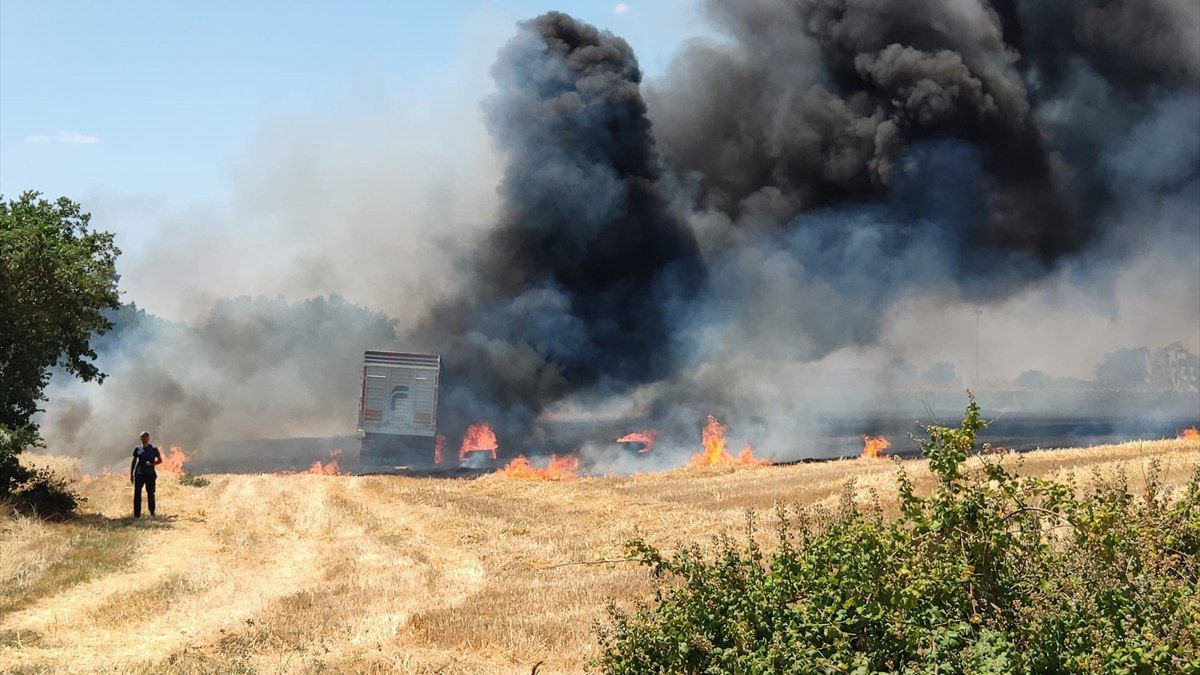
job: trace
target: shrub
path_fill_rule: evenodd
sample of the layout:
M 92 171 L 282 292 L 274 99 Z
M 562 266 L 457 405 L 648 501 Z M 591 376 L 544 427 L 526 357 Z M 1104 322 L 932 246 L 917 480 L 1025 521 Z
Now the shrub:
M 71 490 L 67 481 L 45 468 L 30 468 L 20 464 L 19 453 L 25 448 L 40 442 L 37 434 L 26 429 L 11 429 L 0 425 L 0 502 L 13 511 L 27 515 L 34 515 L 49 519 L 63 519 L 70 515 L 85 500 Z
M 210 480 L 203 476 L 190 473 L 185 473 L 178 478 L 181 485 L 196 487 L 204 487 L 210 484 Z
M 27 469 L 28 475 L 8 496 L 7 501 L 11 508 L 18 513 L 53 520 L 62 520 L 70 517 L 81 504 L 86 500 L 71 490 L 67 481 L 45 468 Z
M 31 474 L 30 470 L 20 463 L 19 455 L 26 447 L 36 444 L 38 440 L 37 435 L 27 429 L 12 429 L 0 423 L 0 499 L 7 499 L 22 484 L 30 478 Z
M 668 555 L 641 539 L 627 545 L 660 579 L 653 601 L 626 612 L 613 607 L 598 632 L 603 653 L 593 665 L 605 673 L 1114 673 L 1200 672 L 1200 601 L 1195 590 L 1200 579 L 1200 467 L 1178 497 L 1163 489 L 1152 464 L 1142 496 L 1130 495 L 1121 474 L 1101 481 L 1082 496 L 1069 484 L 1016 475 L 985 454 L 980 470 L 966 471 L 966 457 L 977 452 L 975 435 L 986 426 L 971 396 L 960 427 L 927 426 L 922 450 L 937 481 L 932 495 L 920 498 L 900 468 L 900 516 L 885 522 L 878 507 L 863 509 L 856 502 L 853 484 L 848 485 L 836 513 L 778 510 L 778 546 L 767 553 L 756 542 L 752 517 L 744 543 L 722 536 L 711 554 L 693 546 Z

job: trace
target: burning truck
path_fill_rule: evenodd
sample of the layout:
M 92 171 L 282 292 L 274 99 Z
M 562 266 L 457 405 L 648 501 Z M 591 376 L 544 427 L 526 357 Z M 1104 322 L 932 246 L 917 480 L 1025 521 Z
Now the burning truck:
M 364 465 L 395 466 L 426 466 L 435 464 L 438 452 L 437 423 L 438 390 L 441 362 L 440 355 L 391 351 L 367 350 L 363 356 L 361 390 L 357 432 L 361 441 L 360 459 Z

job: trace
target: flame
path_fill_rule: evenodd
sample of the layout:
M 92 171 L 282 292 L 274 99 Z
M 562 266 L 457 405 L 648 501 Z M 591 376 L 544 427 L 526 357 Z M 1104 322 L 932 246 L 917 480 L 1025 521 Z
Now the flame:
M 444 435 L 438 434 L 435 439 L 434 456 L 434 464 L 442 464 L 443 452 L 446 439 Z
M 306 473 L 322 475 L 340 475 L 338 460 L 342 452 L 342 448 L 335 448 L 330 453 L 330 459 L 328 463 L 323 463 L 319 460 L 315 461 L 310 467 Z
M 707 423 L 702 433 L 703 453 L 693 455 L 689 466 L 763 465 L 771 462 L 754 458 L 753 449 L 748 443 L 735 459 L 726 449 L 725 431 L 726 427 L 710 414 L 707 418 Z
M 864 434 L 864 448 L 861 456 L 867 458 L 883 458 L 888 456 L 882 452 L 890 446 L 890 442 L 884 437 L 871 437 Z
M 737 461 L 738 464 L 768 464 L 767 460 L 759 460 L 754 457 L 753 452 L 753 448 L 748 442 L 739 454 Z
M 1196 441 L 1200 441 L 1200 430 L 1193 426 L 1192 428 L 1186 429 L 1180 432 L 1179 437 L 1181 439 Z
M 643 444 L 643 447 L 639 449 L 639 453 L 649 453 L 652 449 L 654 445 L 657 433 L 651 430 L 640 432 L 635 432 L 627 434 L 615 440 L 620 443 L 627 442 L 635 442 Z
M 704 454 L 692 455 L 691 466 L 710 466 L 721 465 L 723 457 L 732 459 L 725 450 L 725 436 L 726 427 L 718 422 L 714 416 L 708 415 L 706 426 L 702 432 L 702 442 L 704 449 Z
M 551 455 L 547 467 L 541 468 L 533 466 L 524 455 L 519 455 L 497 473 L 514 478 L 549 480 L 569 480 L 575 478 L 580 462 L 579 457 Z
M 163 461 L 155 468 L 159 472 L 181 476 L 185 473 L 184 464 L 190 459 L 189 455 L 177 446 L 172 445 L 166 451 L 161 453 Z
M 495 459 L 497 455 L 498 443 L 497 438 L 487 422 L 479 422 L 469 426 L 464 436 L 459 452 L 459 460 L 463 461 L 468 453 L 484 451 L 490 452 L 491 458 Z

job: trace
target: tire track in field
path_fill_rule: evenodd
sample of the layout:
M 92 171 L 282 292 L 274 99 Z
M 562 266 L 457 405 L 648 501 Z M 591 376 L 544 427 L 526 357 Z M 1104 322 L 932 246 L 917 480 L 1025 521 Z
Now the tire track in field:
M 4 661 L 86 670 L 129 665 L 191 647 L 212 645 L 264 622 L 272 608 L 299 594 L 322 594 L 343 575 L 338 568 L 352 561 L 373 602 L 364 604 L 353 635 L 357 643 L 375 642 L 399 631 L 414 605 L 431 601 L 414 593 L 409 603 L 399 602 L 405 591 L 429 587 L 431 578 L 443 579 L 441 600 L 452 603 L 483 577 L 469 571 L 429 574 L 443 565 L 437 543 L 406 528 L 423 516 L 404 503 L 365 504 L 359 482 L 372 479 L 300 475 L 216 476 L 209 487 L 184 493 L 164 481 L 159 500 L 183 506 L 165 519 L 130 525 L 143 528 L 133 567 L 92 580 L 46 598 L 3 618 L 0 631 L 22 631 L 40 636 L 38 646 L 0 650 Z M 123 517 L 126 506 L 113 503 L 100 514 L 112 518 Z M 151 614 L 138 614 L 139 604 L 155 609 Z M 162 584 L 163 579 L 183 580 L 177 584 Z

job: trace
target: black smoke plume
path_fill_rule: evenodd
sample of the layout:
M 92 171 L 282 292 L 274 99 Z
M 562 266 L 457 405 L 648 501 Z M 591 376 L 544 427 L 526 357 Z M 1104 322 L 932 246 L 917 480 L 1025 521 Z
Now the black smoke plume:
M 811 287 L 826 282 L 839 312 L 817 312 L 802 299 L 776 307 L 794 312 L 806 345 L 798 355 L 812 359 L 849 344 L 869 344 L 878 336 L 877 318 L 895 293 L 952 283 L 972 303 L 1002 300 L 1138 227 L 1123 211 L 1150 189 L 1194 206 L 1198 159 L 1164 147 L 1173 158 L 1123 157 L 1123 143 L 1145 126 L 1168 127 L 1185 148 L 1194 145 L 1200 51 L 1200 12 L 1195 4 L 1177 1 L 1068 3 L 823 0 L 709 0 L 708 11 L 729 41 L 697 41 L 687 47 L 649 97 L 657 139 L 670 166 L 688 182 L 713 265 L 726 268 L 731 304 L 743 306 L 745 284 L 762 285 L 745 261 L 784 250 Z M 1117 172 L 1160 176 L 1151 187 L 1112 180 Z M 1196 217 L 1171 224 L 1171 231 L 1195 239 Z
M 670 209 L 660 182 L 662 173 L 640 89 L 641 71 L 627 42 L 557 12 L 522 24 L 519 33 L 501 51 L 493 72 L 499 92 L 485 103 L 489 127 L 509 163 L 499 190 L 504 204 L 499 223 L 464 264 L 476 293 L 440 309 L 420 332 L 424 342 L 445 355 L 439 422 L 452 439 L 472 421 L 490 420 L 502 437 L 519 437 L 545 404 L 580 389 L 593 388 L 612 393 L 671 375 L 679 365 L 672 355 L 673 327 L 704 276 L 698 249 L 682 218 Z
M 946 2 L 942 0 L 710 0 L 706 6 L 721 38 L 691 41 L 643 97 L 637 64 L 626 42 L 554 12 L 526 23 L 502 51 L 493 72 L 500 92 L 486 103 L 490 128 L 507 160 L 501 221 L 469 262 L 472 293 L 436 313 L 422 331 L 445 348 L 448 390 L 442 404 L 457 428 L 476 419 L 504 419 L 511 430 L 523 429 L 547 404 L 589 392 L 612 394 L 641 383 L 668 382 L 651 413 L 660 419 L 719 409 L 738 415 L 740 361 L 812 361 L 842 348 L 876 344 L 888 307 L 909 293 L 943 294 L 977 306 L 997 303 L 1073 269 L 1080 283 L 1113 284 L 1111 263 L 1145 250 L 1140 244 L 1161 235 L 1197 246 L 1198 16 L 1194 2 Z M 1173 134 L 1176 147 L 1156 156 L 1131 146 L 1131 137 L 1160 141 Z

